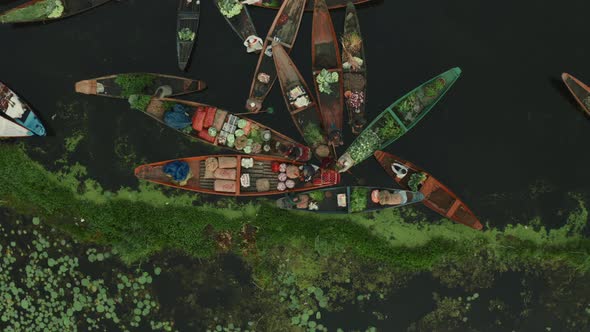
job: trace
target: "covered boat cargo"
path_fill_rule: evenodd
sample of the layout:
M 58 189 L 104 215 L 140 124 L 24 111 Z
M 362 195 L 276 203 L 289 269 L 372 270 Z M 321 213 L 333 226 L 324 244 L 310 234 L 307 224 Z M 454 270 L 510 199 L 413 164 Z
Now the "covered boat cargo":
M 403 135 L 416 125 L 442 98 L 459 77 L 461 73 L 461 69 L 456 67 L 441 74 L 421 85 L 396 101 L 386 109 L 374 120 L 365 129 L 348 148 L 344 154 L 338 159 L 338 167 L 341 172 L 345 172 L 353 166 L 363 161 L 372 155 L 377 149 L 383 149 Z
M 199 25 L 200 13 L 200 0 L 179 0 L 177 15 L 177 28 L 176 39 L 178 63 L 180 70 L 184 71 L 187 66 L 195 45 Z
M 106 76 L 93 79 L 79 81 L 75 85 L 76 92 L 84 94 L 103 96 L 117 98 L 127 98 L 132 95 L 147 95 L 162 94 L 166 96 L 175 96 L 202 91 L 206 88 L 206 83 L 202 81 L 181 77 L 161 74 L 147 73 L 126 73 Z
M 46 132 L 45 128 L 33 111 L 31 107 L 18 97 L 18 95 L 4 84 L 0 82 L 0 116 L 19 125 L 20 126 L 25 128 L 29 131 L 38 136 L 45 136 Z M 23 133 L 22 130 L 3 121 L 4 128 L 10 129 L 10 132 L 16 132 L 20 136 L 29 136 L 28 132 Z
M 135 171 L 135 175 L 140 179 L 176 188 L 203 193 L 228 196 L 261 196 L 303 191 L 331 186 L 340 182 L 339 174 L 333 170 L 323 170 L 313 166 L 278 158 L 259 156 L 225 155 L 212 155 L 166 161 L 139 166 Z
M 235 115 L 221 108 L 200 103 L 176 99 L 164 98 L 151 98 L 147 96 L 137 96 L 133 98 L 148 98 L 146 108 L 140 110 L 155 120 L 180 133 L 204 143 L 246 154 L 271 156 L 304 162 L 309 160 L 311 156 L 310 148 L 264 125 L 243 116 Z M 135 106 L 145 104 L 140 100 Z
M 307 85 L 301 75 L 283 47 L 278 43 L 274 43 L 273 46 L 274 61 L 276 66 L 282 93 L 288 110 L 294 123 L 307 144 L 312 148 L 314 153 L 320 160 L 328 158 L 332 155 L 332 151 L 329 147 L 325 132 L 322 126 L 322 116 L 312 95 Z
M 415 165 L 394 155 L 380 151 L 376 151 L 374 155 L 378 161 L 385 170 L 402 188 L 421 192 L 424 196 L 423 204 L 445 217 L 457 222 L 478 230 L 483 228 L 482 224 L 471 210 L 448 188 L 430 174 L 424 171 Z
M 286 0 L 249 0 L 245 1 L 250 5 L 266 8 L 274 9 L 278 9 Z M 325 0 L 327 5 L 329 9 L 334 9 L 341 8 L 345 7 L 350 0 Z M 313 11 L 314 6 L 315 4 L 315 0 L 308 0 L 305 9 L 307 11 Z M 362 4 L 368 2 L 372 0 L 353 0 L 354 4 Z
M 305 0 L 286 0 L 278 12 L 265 40 L 254 75 L 248 99 L 246 103 L 246 109 L 251 112 L 256 113 L 261 111 L 263 103 L 274 84 L 277 77 L 276 69 L 273 60 L 272 42 L 279 42 L 289 53 L 295 42 L 301 22 L 304 10 Z
M 60 19 L 72 16 L 94 8 L 104 4 L 112 0 L 32 0 L 0 14 L 0 23 L 25 23 L 46 21 Z
M 335 31 L 325 0 L 316 0 L 313 14 L 312 35 L 312 67 L 315 90 L 318 98 L 318 105 L 322 116 L 323 126 L 328 136 L 329 142 L 335 146 L 343 145 L 343 86 L 342 61 Z
M 276 203 L 279 208 L 292 210 L 334 214 L 373 212 L 392 208 L 396 208 L 422 201 L 424 197 L 422 193 L 389 188 L 371 187 L 347 186 L 349 187 L 326 188 L 300 193 L 291 193 L 280 199 Z
M 589 87 L 574 77 L 567 73 L 563 73 L 562 78 L 567 87 L 574 97 L 577 102 L 588 115 L 590 115 L 590 87 Z

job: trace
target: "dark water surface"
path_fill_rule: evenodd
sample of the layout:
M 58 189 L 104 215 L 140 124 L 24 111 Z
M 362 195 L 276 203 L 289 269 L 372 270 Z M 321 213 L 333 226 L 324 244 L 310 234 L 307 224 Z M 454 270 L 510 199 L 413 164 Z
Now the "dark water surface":
M 590 69 L 588 65 L 587 15 L 590 4 L 582 0 L 574 0 L 558 5 L 551 1 L 486 3 L 453 0 L 438 2 L 402 2 L 389 0 L 366 6 L 359 11 L 367 52 L 369 75 L 368 111 L 370 119 L 405 93 L 435 75 L 455 66 L 463 68 L 463 76 L 438 106 L 414 129 L 387 149 L 427 169 L 459 194 L 482 219 L 493 225 L 502 225 L 515 220 L 523 221 L 537 214 L 551 217 L 544 222 L 558 226 L 563 221 L 553 213 L 567 203 L 566 192 L 588 192 L 590 156 L 584 152 L 590 139 L 590 123 L 574 104 L 559 80 L 562 71 L 567 71 L 590 83 Z M 147 161 L 153 161 L 212 153 L 212 148 L 189 141 L 138 112 L 128 109 L 127 102 L 74 94 L 74 81 L 113 73 L 143 71 L 178 74 L 175 49 L 175 21 L 176 1 L 164 0 L 115 1 L 79 16 L 53 23 L 15 26 L 0 26 L 1 54 L 0 79 L 22 95 L 38 112 L 48 127 L 50 137 L 36 140 L 34 144 L 50 152 L 44 158 L 52 162 L 51 146 L 63 146 L 63 133 L 72 130 L 54 115 L 63 110 L 62 104 L 88 110 L 89 130 L 78 154 L 79 161 L 88 166 L 89 175 L 110 189 L 137 184 L 130 167 L 116 166 L 113 146 L 125 136 L 127 146 Z M 243 111 L 257 59 L 256 55 L 246 54 L 239 40 L 210 1 L 203 1 L 198 43 L 187 75 L 208 82 L 208 91 L 187 98 L 239 112 Z M 277 111 L 272 115 L 255 115 L 255 119 L 302 141 L 288 116 L 277 83 L 266 103 Z M 306 14 L 292 54 L 304 77 L 311 83 L 311 14 Z M 374 160 L 370 159 L 352 170 L 365 184 L 392 183 Z M 265 36 L 276 11 L 251 7 L 251 12 L 260 35 Z M 553 192 L 544 202 L 530 198 L 530 187 L 540 185 Z M 337 32 L 342 32 L 344 11 L 333 12 Z M 0 9 L 5 9 L 21 2 L 1 1 Z M 356 183 L 356 178 L 345 176 L 346 183 Z M 349 133 L 345 138 L 348 145 L 353 138 Z

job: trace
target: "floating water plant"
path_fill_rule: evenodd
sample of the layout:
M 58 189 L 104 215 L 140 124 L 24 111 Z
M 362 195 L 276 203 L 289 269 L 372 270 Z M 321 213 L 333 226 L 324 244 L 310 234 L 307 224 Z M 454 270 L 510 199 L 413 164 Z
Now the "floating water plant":
M 241 2 L 237 0 L 220 0 L 216 3 L 218 3 L 219 9 L 222 14 L 223 15 L 228 18 L 231 18 L 237 15 L 239 15 L 243 8 L 243 6 Z
M 336 72 L 330 72 L 326 69 L 322 69 L 320 73 L 318 74 L 316 78 L 316 82 L 318 83 L 318 88 L 321 93 L 328 94 L 328 95 L 333 93 L 334 91 L 332 89 L 331 85 L 338 82 L 339 76 L 340 75 Z

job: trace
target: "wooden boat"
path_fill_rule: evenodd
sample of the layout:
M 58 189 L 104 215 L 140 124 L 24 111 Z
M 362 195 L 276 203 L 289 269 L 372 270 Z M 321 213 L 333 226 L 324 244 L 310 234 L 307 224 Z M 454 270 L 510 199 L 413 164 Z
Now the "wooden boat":
M 221 14 L 234 31 L 240 38 L 246 47 L 247 47 L 248 53 L 261 51 L 262 45 L 262 39 L 259 38 L 248 10 L 239 0 L 213 0 Z
M 192 93 L 204 90 L 206 86 L 205 82 L 181 77 L 161 74 L 145 73 L 126 73 L 106 76 L 93 79 L 79 81 L 75 85 L 76 92 L 91 95 L 96 95 L 117 98 L 127 98 L 131 95 L 154 95 L 160 87 L 168 96 L 174 96 Z
M 562 79 L 571 93 L 582 108 L 590 116 L 590 87 L 589 87 L 574 77 L 567 73 L 562 73 Z
M 348 111 L 348 118 L 353 134 L 358 135 L 363 129 L 366 123 L 366 116 L 365 109 L 367 97 L 367 66 L 364 45 L 359 22 L 355 7 L 353 3 L 349 2 L 346 9 L 344 28 L 344 34 L 342 38 L 342 44 L 344 91 L 345 104 Z
M 338 159 L 338 166 L 341 172 L 347 171 L 351 167 L 361 162 L 369 157 L 378 149 L 383 149 L 396 140 L 411 129 L 437 104 L 459 77 L 461 73 L 461 69 L 456 67 L 441 74 L 421 85 L 396 101 L 382 112 L 379 116 L 369 124 L 348 148 L 344 154 Z
M 343 136 L 343 87 L 342 60 L 336 35 L 329 11 L 324 0 L 316 0 L 313 14 L 312 35 L 312 66 L 315 90 L 318 97 L 318 104 L 323 122 L 323 126 L 327 133 L 330 143 L 338 146 L 343 144 L 342 138 Z M 318 80 L 324 80 L 323 84 L 318 83 Z M 333 78 L 335 82 L 326 81 Z
M 15 123 L 20 126 L 25 128 L 33 134 L 39 136 L 46 136 L 46 130 L 41 122 L 35 114 L 30 106 L 26 103 L 13 91 L 4 84 L 0 82 L 0 116 Z M 9 130 L 9 132 L 24 136 L 30 136 L 30 134 L 22 131 L 23 130 L 11 125 L 4 121 L 4 124 L 0 125 Z
M 294 123 L 307 144 L 313 149 L 314 153 L 320 160 L 330 156 L 332 152 L 328 145 L 325 133 L 322 127 L 322 116 L 312 95 L 305 81 L 282 45 L 278 43 L 273 43 L 273 56 L 284 100 Z
M 31 136 L 35 136 L 35 134 L 26 128 L 0 115 L 0 138 L 23 137 Z
M 373 212 L 392 208 L 396 208 L 422 201 L 425 196 L 421 193 L 395 189 L 376 187 L 364 187 L 348 186 L 344 187 L 328 188 L 305 192 L 297 194 L 291 193 L 276 201 L 277 207 L 284 209 L 322 213 L 339 214 Z M 381 204 L 373 199 L 380 196 L 372 194 L 374 190 L 378 190 L 384 198 L 395 200 L 390 204 Z
M 81 13 L 107 3 L 112 0 L 32 0 L 0 14 L 0 23 L 23 23 L 47 21 L 65 18 Z
M 250 0 L 248 3 L 249 5 L 273 9 L 277 9 L 287 0 Z M 327 5 L 329 9 L 334 9 L 346 7 L 348 0 L 326 0 Z M 308 0 L 305 9 L 307 11 L 313 11 L 314 6 L 316 2 L 313 0 Z M 359 4 L 366 3 L 372 0 L 355 0 L 353 4 Z
M 246 107 L 251 112 L 256 113 L 262 110 L 262 105 L 266 97 L 270 91 L 276 79 L 277 74 L 272 57 L 272 45 L 273 41 L 278 41 L 289 53 L 297 37 L 304 10 L 305 0 L 285 0 L 278 12 L 265 40 L 254 75 Z
M 177 31 L 176 35 L 178 63 L 180 70 L 184 71 L 186 68 L 194 48 L 196 38 L 199 25 L 200 13 L 200 0 L 179 0 L 179 4 L 177 14 Z
M 140 179 L 180 189 L 188 190 L 202 193 L 229 196 L 258 196 L 273 195 L 317 189 L 337 184 L 340 180 L 339 174 L 332 170 L 317 170 L 311 179 L 302 180 L 295 178 L 285 180 L 286 172 L 277 172 L 283 163 L 285 167 L 297 170 L 301 167 L 310 167 L 298 162 L 293 162 L 282 159 L 265 156 L 222 155 L 212 155 L 172 160 L 143 165 L 135 169 L 135 175 Z M 292 188 L 285 187 L 288 180 L 292 180 Z M 176 177 L 175 181 L 169 174 Z M 174 171 L 179 169 L 183 172 Z
M 403 188 L 407 190 L 413 190 L 412 186 L 416 186 L 424 196 L 423 204 L 431 209 L 447 218 L 475 229 L 480 230 L 483 228 L 482 224 L 470 209 L 448 188 L 430 174 L 424 171 L 417 166 L 394 155 L 380 151 L 376 151 L 374 155 L 378 161 L 388 174 Z M 400 176 L 392 169 L 395 167 Z
M 278 158 L 290 159 L 303 162 L 308 161 L 311 157 L 310 148 L 264 125 L 240 115 L 236 115 L 217 107 L 190 101 L 166 98 L 151 98 L 143 112 L 160 123 L 189 137 L 208 144 L 247 154 L 272 156 Z

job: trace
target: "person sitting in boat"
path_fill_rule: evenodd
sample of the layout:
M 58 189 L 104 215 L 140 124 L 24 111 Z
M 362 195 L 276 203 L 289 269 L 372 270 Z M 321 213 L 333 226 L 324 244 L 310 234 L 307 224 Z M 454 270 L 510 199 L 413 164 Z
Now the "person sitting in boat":
M 190 178 L 192 178 L 192 173 L 189 164 L 184 161 L 179 160 L 173 161 L 168 163 L 164 166 L 163 171 L 167 176 L 171 178 L 171 182 L 172 182 L 180 186 L 185 186 Z
M 402 191 L 393 193 L 385 190 L 373 190 L 371 194 L 371 200 L 375 203 L 382 205 L 401 205 L 407 203 L 408 199 L 406 193 Z
M 301 156 L 303 153 L 302 149 L 300 147 L 293 145 L 287 145 L 277 142 L 277 149 L 279 153 L 286 158 L 292 160 L 298 160 Z
M 253 35 L 249 35 L 244 42 L 244 45 L 247 49 L 247 53 L 257 52 L 263 49 L 263 41 L 260 37 Z
M 333 129 L 332 129 L 328 136 L 329 143 L 335 146 L 340 146 L 344 144 L 342 139 L 342 135 L 341 131 L 335 128 Z
M 349 153 L 344 153 L 338 160 L 336 164 L 336 168 L 338 169 L 338 172 L 342 173 L 348 171 L 355 163 Z

